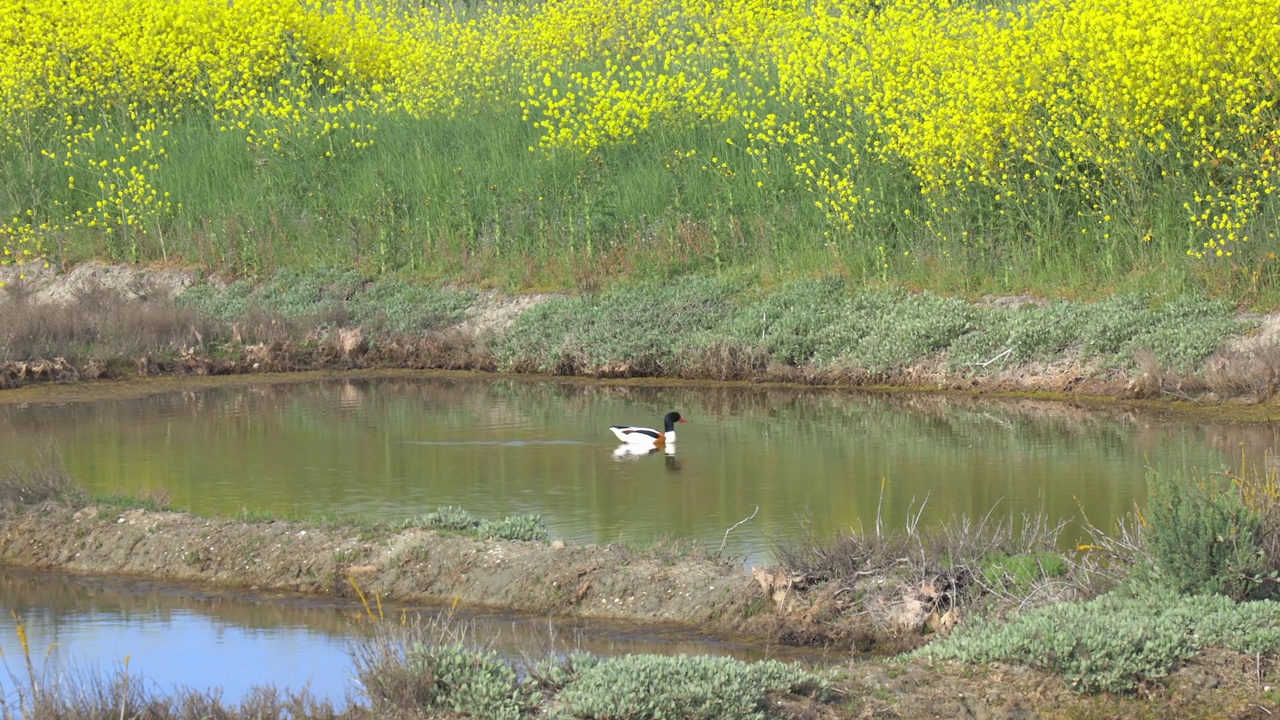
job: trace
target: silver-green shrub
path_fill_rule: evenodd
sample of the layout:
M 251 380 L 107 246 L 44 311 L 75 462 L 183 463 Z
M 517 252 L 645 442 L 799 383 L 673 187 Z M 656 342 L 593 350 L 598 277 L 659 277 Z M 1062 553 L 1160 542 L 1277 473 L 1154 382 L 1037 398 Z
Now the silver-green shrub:
M 1178 664 L 1207 647 L 1220 647 L 1238 651 L 1272 653 L 1280 651 L 1280 603 L 1269 601 L 1237 603 L 1221 595 L 1173 596 L 1152 585 L 1139 591 L 1118 590 L 1085 603 L 1062 603 L 1022 613 L 1008 622 L 977 619 L 962 626 L 953 635 L 917 651 L 919 657 L 975 663 L 998 661 L 1017 662 L 1060 674 L 1079 690 L 1122 692 L 1131 690 L 1139 683 L 1162 678 Z
M 464 509 L 456 506 L 441 506 L 435 512 L 424 515 L 421 520 L 421 524 L 434 529 L 458 531 L 469 531 L 478 528 L 481 523 L 480 519 Z
M 746 663 L 730 658 L 702 656 L 678 656 L 630 655 L 605 660 L 585 669 L 558 694 L 559 717 L 601 720 L 640 720 L 666 718 L 683 718 L 687 720 L 762 719 L 766 717 L 768 693 L 793 693 L 820 696 L 826 692 L 826 680 L 796 666 L 773 661 Z
M 1148 476 L 1149 499 L 1145 514 L 1146 521 L 1145 538 L 1155 576 L 1180 593 L 1220 593 L 1238 600 L 1258 595 L 1267 587 L 1259 581 L 1267 570 L 1260 538 L 1264 519 L 1257 510 L 1248 506 L 1230 480 L 1225 478 L 1198 477 L 1152 471 Z
M 419 283 L 410 283 L 392 278 L 382 278 L 375 282 L 353 269 L 320 269 L 304 271 L 286 268 L 257 281 L 239 280 L 223 286 L 207 283 L 194 285 L 179 296 L 176 302 L 215 319 L 230 323 L 255 312 L 292 319 L 319 316 L 344 319 L 344 323 L 393 332 L 414 332 L 439 329 L 461 321 L 467 308 L 476 298 L 475 292 L 443 290 Z
M 444 709 L 477 717 L 496 720 L 517 720 L 524 715 L 526 696 L 519 684 L 515 671 L 494 652 L 469 649 L 459 644 L 435 646 L 418 643 L 407 654 L 408 664 L 418 675 L 431 681 L 430 691 L 425 693 L 427 709 Z

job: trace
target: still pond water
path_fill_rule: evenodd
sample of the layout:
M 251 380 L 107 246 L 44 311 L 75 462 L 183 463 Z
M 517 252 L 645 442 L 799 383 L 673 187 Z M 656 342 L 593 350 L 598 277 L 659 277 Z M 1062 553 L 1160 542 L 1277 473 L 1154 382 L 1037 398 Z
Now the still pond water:
M 918 512 L 925 527 L 960 515 L 1010 517 L 1041 510 L 1054 520 L 1075 520 L 1082 509 L 1104 529 L 1144 497 L 1146 467 L 1218 469 L 1264 458 L 1277 439 L 1273 427 L 1197 424 L 1116 410 L 1092 411 L 1066 404 L 741 386 L 628 385 L 438 375 L 398 376 L 298 382 L 234 383 L 197 389 L 172 389 L 129 398 L 0 404 L 0 465 L 34 461 L 52 446 L 72 476 L 98 493 L 169 491 L 175 507 L 227 515 L 243 513 L 344 516 L 397 521 L 453 504 L 490 519 L 516 513 L 540 513 L 552 536 L 575 542 L 643 544 L 666 538 L 692 540 L 717 549 L 730 526 L 760 510 L 728 536 L 726 552 L 752 563 L 767 562 L 777 544 L 812 534 L 821 537 L 877 523 L 899 528 Z M 146 648 L 157 648 L 141 670 L 162 685 L 225 686 L 234 700 L 244 675 L 296 688 L 309 677 L 326 697 L 340 698 L 351 683 L 346 653 L 348 620 L 334 621 L 334 609 L 287 602 L 305 621 L 276 618 L 250 619 L 148 598 L 149 611 L 67 578 L 46 582 L 10 573 L 0 579 L 3 608 L 21 610 L 35 631 L 53 634 L 63 654 L 108 666 Z M 657 425 L 669 409 L 685 415 L 674 453 L 619 458 L 609 424 Z M 228 648 L 225 664 L 183 674 L 166 653 L 220 657 L 215 647 Z M 646 641 L 652 651 L 724 652 L 722 647 Z M 12 647 L 13 627 L 0 631 L 0 649 Z M 269 657 L 260 671 L 242 658 Z M 261 602 L 222 598 L 219 607 Z M 326 657 L 319 668 L 304 663 Z

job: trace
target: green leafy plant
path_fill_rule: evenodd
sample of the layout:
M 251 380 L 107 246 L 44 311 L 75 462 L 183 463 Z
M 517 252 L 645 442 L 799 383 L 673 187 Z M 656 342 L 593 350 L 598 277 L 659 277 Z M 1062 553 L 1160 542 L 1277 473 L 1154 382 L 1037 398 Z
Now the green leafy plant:
M 784 692 L 823 696 L 828 685 L 824 679 L 793 665 L 770 661 L 748 664 L 729 657 L 630 655 L 605 660 L 581 670 L 577 678 L 567 684 L 556 698 L 564 707 L 562 717 L 591 718 L 598 720 L 637 720 L 680 717 L 690 720 L 719 720 L 723 718 L 762 719 L 767 716 L 767 698 L 770 693 Z
M 1264 519 L 1257 509 L 1246 504 L 1235 484 L 1229 478 L 1185 476 L 1154 472 L 1148 474 L 1149 500 L 1145 513 L 1146 523 L 1145 535 L 1155 575 L 1181 593 L 1211 592 L 1241 599 L 1254 595 L 1261 587 L 1259 580 L 1266 571 L 1265 554 L 1259 541 Z
M 497 538 L 511 540 L 541 542 L 548 539 L 548 530 L 541 520 L 541 516 L 535 514 L 509 516 L 497 521 L 484 520 L 480 522 L 475 531 L 478 536 L 485 538 Z

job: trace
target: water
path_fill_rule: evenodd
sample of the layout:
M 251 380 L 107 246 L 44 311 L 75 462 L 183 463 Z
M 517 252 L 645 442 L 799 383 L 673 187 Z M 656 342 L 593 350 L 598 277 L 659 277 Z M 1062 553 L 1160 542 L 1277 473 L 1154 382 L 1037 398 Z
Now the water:
M 0 405 L 0 461 L 28 461 L 53 443 L 71 475 L 97 492 L 169 491 L 175 507 L 222 514 L 265 511 L 294 515 L 337 515 L 396 521 L 454 504 L 484 518 L 538 512 L 554 536 L 573 542 L 644 544 L 663 537 L 694 540 L 753 562 L 766 562 L 776 544 L 812 532 L 821 538 L 852 527 L 902 526 L 919 512 L 923 526 L 962 515 L 1003 517 L 1043 511 L 1054 520 L 1076 520 L 1082 507 L 1094 523 L 1106 528 L 1144 497 L 1147 466 L 1218 468 L 1238 462 L 1242 452 L 1259 455 L 1276 440 L 1271 427 L 1198 424 L 1042 402 L 1003 402 L 945 397 L 717 386 L 606 385 L 538 380 L 423 376 L 224 386 L 96 401 Z M 656 425 L 671 408 L 685 414 L 674 453 L 617 459 L 609 424 Z M 759 506 L 756 516 L 724 536 Z
M 0 667 L 0 692 L 11 707 L 18 705 L 16 692 L 29 684 L 15 617 L 20 620 L 27 636 L 35 671 L 42 682 L 107 675 L 127 669 L 130 677 L 164 693 L 179 688 L 219 691 L 225 700 L 238 703 L 253 687 L 271 684 L 282 690 L 307 690 L 341 708 L 348 699 L 362 701 L 352 659 L 353 644 L 370 629 L 361 606 L 343 601 L 284 593 L 265 595 L 136 579 L 0 568 L 0 605 L 12 614 L 0 619 L 0 644 L 4 665 Z M 790 648 L 760 648 L 699 636 L 686 630 L 664 633 L 651 627 L 603 623 L 589 625 L 517 615 L 477 614 L 460 609 L 384 606 L 384 613 L 396 623 L 402 611 L 428 618 L 448 613 L 457 629 L 516 664 L 578 649 L 605 656 L 628 653 L 711 654 L 754 660 L 763 658 L 821 660 L 821 653 Z
M 53 388 L 37 396 L 0 393 L 0 464 L 35 461 L 53 446 L 71 475 L 96 493 L 169 491 L 175 507 L 220 514 L 265 511 L 284 514 L 351 516 L 396 521 L 452 504 L 489 519 L 515 513 L 541 513 L 553 536 L 576 542 L 645 544 L 659 538 L 691 539 L 754 563 L 767 562 L 777 544 L 811 534 L 825 538 L 850 527 L 903 526 L 918 513 L 922 527 L 960 515 L 1008 517 L 1036 511 L 1069 523 L 1067 537 L 1078 534 L 1080 510 L 1103 529 L 1143 499 L 1147 466 L 1215 469 L 1266 460 L 1277 438 L 1271 426 L 1194 423 L 1120 410 L 1092 411 L 1071 404 L 826 391 L 773 387 L 633 384 L 402 374 L 299 382 L 246 378 Z M 304 685 L 337 703 L 356 689 L 348 653 L 360 609 L 314 599 L 218 594 L 181 586 L 0 569 L 0 606 L 19 613 L 37 652 L 52 644 L 54 659 L 109 671 L 123 663 L 161 688 L 221 686 L 230 701 L 263 681 L 296 690 Z M 709 652 L 759 658 L 763 649 L 730 646 L 685 634 L 612 626 L 551 626 L 542 618 L 477 618 L 477 633 L 515 659 L 555 635 L 594 652 Z M 655 425 L 673 408 L 685 415 L 674 454 L 617 457 L 609 424 Z M 0 644 L 13 669 L 16 625 L 0 621 Z

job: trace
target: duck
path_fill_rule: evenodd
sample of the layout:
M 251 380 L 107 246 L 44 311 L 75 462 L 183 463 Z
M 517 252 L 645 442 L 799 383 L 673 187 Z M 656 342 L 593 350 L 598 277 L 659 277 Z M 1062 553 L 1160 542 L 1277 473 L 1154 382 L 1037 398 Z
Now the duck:
M 619 440 L 628 446 L 634 446 L 654 448 L 663 448 L 676 442 L 675 423 L 688 422 L 679 413 L 674 411 L 666 414 L 663 419 L 664 433 L 650 428 L 626 426 L 613 426 L 609 428 Z

